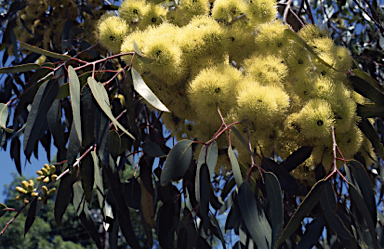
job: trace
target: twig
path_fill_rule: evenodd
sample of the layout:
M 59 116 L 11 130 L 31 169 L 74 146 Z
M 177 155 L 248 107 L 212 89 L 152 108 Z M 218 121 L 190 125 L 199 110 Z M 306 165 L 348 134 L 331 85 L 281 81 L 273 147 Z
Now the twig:
M 14 217 L 8 222 L 7 223 L 3 229 L 0 233 L 0 238 L 11 223 L 12 224 L 14 221 L 22 211 L 28 204 L 27 202 L 22 208 L 20 208 Z

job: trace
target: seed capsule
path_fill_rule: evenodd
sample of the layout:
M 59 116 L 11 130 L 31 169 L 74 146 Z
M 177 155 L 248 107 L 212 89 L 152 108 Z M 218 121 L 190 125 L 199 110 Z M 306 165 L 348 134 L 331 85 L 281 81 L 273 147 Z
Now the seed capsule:
M 43 175 L 48 175 L 49 172 L 48 171 L 46 168 L 41 168 L 41 170 L 43 173 Z
M 55 174 L 51 175 L 51 177 L 52 181 L 56 181 L 57 177 L 57 176 L 58 175 Z
M 44 166 L 48 171 L 50 168 L 51 167 L 47 164 L 44 164 Z
M 35 173 L 40 176 L 44 175 L 42 171 L 40 170 Z
M 50 177 L 48 176 L 46 177 L 45 177 L 43 181 L 44 183 L 48 183 L 50 181 Z
M 47 195 L 48 191 L 48 190 L 47 186 L 42 186 L 42 191 L 44 195 Z
M 42 176 L 37 177 L 36 181 L 37 180 L 38 181 L 42 181 L 44 178 L 43 174 Z

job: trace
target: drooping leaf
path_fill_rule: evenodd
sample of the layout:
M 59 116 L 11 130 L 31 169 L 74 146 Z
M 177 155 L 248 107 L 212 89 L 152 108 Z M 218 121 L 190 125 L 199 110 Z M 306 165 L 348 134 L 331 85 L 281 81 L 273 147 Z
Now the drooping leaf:
M 384 88 L 374 79 L 367 73 L 359 69 L 355 69 L 351 71 L 354 74 L 358 77 L 369 83 L 379 90 L 380 91 L 384 91 Z
M 284 169 L 288 172 L 290 172 L 305 161 L 307 159 L 310 157 L 313 149 L 313 147 L 309 146 L 303 146 L 301 147 L 286 158 L 283 165 Z
M 271 214 L 272 236 L 272 245 L 274 245 L 277 240 L 280 236 L 283 230 L 283 224 L 284 220 L 283 215 L 283 201 L 282 197 L 283 195 L 277 177 L 272 173 L 268 172 L 264 174 L 267 193 L 267 197 L 270 203 L 271 209 Z
M 213 213 L 209 213 L 210 222 L 210 226 L 209 228 L 215 236 L 219 238 L 222 244 L 222 247 L 225 249 L 226 247 L 226 243 L 218 221 L 214 215 L 211 214 Z
M 30 205 L 27 216 L 25 221 L 24 232 L 24 238 L 25 236 L 33 224 L 35 220 L 36 216 L 39 212 L 42 206 L 42 203 L 37 200 L 37 198 L 34 198 L 30 204 Z
M 0 127 L 4 128 L 2 129 L 6 128 L 6 125 L 9 113 L 8 112 L 8 108 L 6 104 L 2 103 L 0 103 Z
M 11 158 L 15 161 L 16 167 L 17 170 L 20 175 L 22 175 L 21 166 L 20 151 L 21 147 L 21 143 L 19 139 L 20 138 L 13 138 L 11 144 Z
M 67 55 L 60 54 L 45 50 L 35 46 L 33 46 L 29 44 L 21 42 L 18 43 L 20 43 L 20 47 L 36 53 L 39 54 L 44 55 L 48 57 L 64 60 L 67 60 L 71 58 L 71 56 Z
M 140 94 L 147 102 L 160 111 L 169 112 L 170 112 L 168 109 L 157 97 L 150 89 L 146 84 L 137 71 L 133 68 L 131 70 L 131 74 L 134 88 L 136 92 Z
M 234 177 L 233 177 L 228 180 L 227 181 L 223 189 L 222 188 L 221 197 L 223 199 L 225 199 L 236 184 L 235 181 Z
M 143 216 L 146 222 L 151 228 L 155 228 L 155 217 L 153 205 L 153 197 L 149 191 L 144 187 L 142 181 L 140 185 L 141 193 L 141 200 L 140 207 L 143 214 Z
M 59 187 L 57 192 L 54 209 L 54 215 L 56 223 L 60 228 L 61 224 L 62 218 L 72 197 L 72 191 L 73 193 L 72 185 L 75 183 L 76 179 L 77 172 L 77 168 L 75 168 L 72 172 L 71 174 L 67 174 L 65 175 L 61 178 Z
M 41 85 L 33 101 L 31 110 L 28 116 L 27 123 L 24 133 L 23 149 L 28 161 L 34 148 L 40 132 L 46 122 L 46 118 L 48 111 L 52 104 L 57 94 L 58 90 L 58 86 L 57 81 L 53 79 Z
M 240 209 L 237 192 L 235 191 L 234 190 L 232 200 L 233 198 L 233 203 L 229 213 L 228 214 L 225 225 L 225 230 L 234 229 L 232 228 L 237 228 L 239 223 L 242 218 L 242 214 Z
M 152 230 L 151 228 L 146 221 L 143 213 L 141 209 L 139 209 L 141 223 L 142 225 L 147 238 L 147 242 L 152 249 L 153 246 L 153 239 Z
M 103 208 L 105 202 L 104 201 L 104 197 L 105 193 L 104 189 L 103 178 L 101 167 L 99 163 L 99 160 L 94 150 L 90 152 L 93 160 L 94 174 L 94 187 L 96 190 L 97 195 L 100 209 L 101 208 Z
M 383 146 L 380 142 L 380 139 L 376 131 L 368 120 L 367 118 L 362 118 L 358 125 L 360 129 L 368 139 L 369 139 L 373 146 L 381 157 L 384 158 L 384 150 Z
M 159 212 L 159 223 L 158 235 L 159 243 L 162 248 L 173 248 L 173 242 L 174 244 L 173 237 L 174 224 L 173 219 L 174 221 L 175 209 L 175 205 L 172 200 L 168 200 L 170 201 L 165 202 L 161 208 Z
M 366 118 L 383 117 L 384 117 L 384 106 L 368 105 L 362 105 L 358 104 L 357 107 L 357 112 L 358 116 Z
M 307 225 L 303 236 L 302 236 L 300 241 L 296 248 L 299 249 L 313 248 L 314 244 L 315 245 L 319 238 L 323 230 L 324 226 L 324 220 L 322 216 L 318 216 L 312 220 L 310 224 Z
M 109 151 L 112 157 L 116 159 L 120 153 L 121 141 L 120 137 L 117 131 L 115 130 L 110 130 L 109 133 L 109 142 L 110 146 Z
M 191 144 L 192 146 L 193 141 L 189 140 L 181 140 L 175 145 L 169 153 L 166 160 L 161 174 L 160 181 L 161 185 L 164 186 L 168 184 L 172 179 L 176 179 L 182 177 L 188 169 L 192 159 L 192 149 Z
M 90 214 L 87 203 L 86 204 L 83 200 L 83 211 L 78 215 L 81 222 L 84 227 L 91 238 L 99 249 L 103 248 L 100 240 L 100 236 L 96 227 L 90 215 Z
M 200 175 L 200 170 L 203 164 L 206 164 L 208 167 L 210 180 L 212 177 L 217 163 L 218 153 L 218 149 L 216 141 L 213 141 L 210 145 L 206 146 L 204 146 L 201 150 L 197 164 L 197 168 L 196 173 L 197 176 Z M 196 176 L 195 180 L 196 194 L 196 198 L 199 203 L 200 200 L 200 193 L 199 189 L 200 183 L 200 178 Z
M 282 190 L 286 191 L 289 193 L 296 195 L 302 196 L 306 195 L 307 191 L 305 188 L 299 186 L 298 181 L 292 176 L 280 165 L 268 158 L 263 158 L 262 160 L 262 164 L 265 168 L 265 170 L 270 171 L 275 174 L 278 179 L 281 186 Z
M 228 150 L 228 155 L 231 163 L 232 169 L 232 170 L 237 187 L 241 187 L 240 186 L 243 182 L 243 178 L 241 174 L 240 168 L 236 157 L 231 147 L 229 147 Z
M 95 178 L 94 166 L 94 162 L 92 158 L 91 154 L 88 154 L 81 160 L 80 165 L 80 171 L 79 173 L 82 185 L 82 187 L 84 191 L 85 200 L 89 203 L 91 202 L 93 194 L 93 190 Z
M 85 198 L 83 189 L 81 183 L 78 181 L 74 183 L 72 187 L 73 187 L 73 204 L 78 216 L 84 211 Z
M 287 225 L 284 229 L 282 234 L 278 240 L 275 246 L 277 246 L 284 242 L 291 234 L 295 232 L 296 229 L 300 224 L 304 216 L 307 215 L 320 200 L 324 192 L 325 180 L 320 180 L 312 187 L 310 191 L 304 199 L 300 204 L 291 218 Z
M 370 180 L 364 166 L 362 164 L 355 160 L 350 160 L 349 163 L 351 170 L 351 172 L 354 178 L 357 183 L 365 202 L 369 210 L 370 216 L 371 214 L 373 224 L 375 224 L 377 220 L 377 211 L 375 199 Z
M 99 107 L 98 109 L 97 107 L 95 117 L 96 115 L 95 122 L 95 142 L 97 151 L 100 157 L 100 159 L 103 165 L 108 167 L 109 165 L 109 154 L 110 156 L 109 147 L 109 124 L 110 122 L 108 118 L 102 111 Z
M 71 101 L 71 105 L 73 114 L 73 121 L 75 125 L 75 129 L 80 142 L 81 144 L 82 142 L 81 122 L 80 109 L 80 83 L 76 73 L 71 64 L 68 68 L 69 85 Z
M 352 202 L 356 207 L 357 208 L 364 219 L 369 231 L 374 248 L 380 248 L 378 244 L 377 238 L 376 236 L 375 225 L 376 225 L 372 220 L 368 207 L 367 207 L 363 198 L 360 194 L 356 188 L 356 187 L 349 183 L 348 182 L 350 197 Z
M 242 216 L 243 216 L 245 224 L 252 238 L 255 242 L 259 248 L 272 248 L 272 231 L 269 223 L 262 208 L 257 204 L 255 199 L 254 194 L 250 186 L 247 182 L 243 182 L 239 188 L 238 195 L 239 204 Z
M 237 137 L 247 150 L 250 155 L 253 156 L 253 154 L 251 150 L 250 151 L 249 146 L 248 144 L 241 134 L 236 127 L 232 126 L 230 127 L 231 129 L 235 135 Z
M 154 157 L 161 157 L 166 155 L 162 150 L 160 146 L 156 143 L 151 141 L 146 141 L 140 146 L 143 148 L 144 152 L 148 154 L 149 156 Z
M 375 104 L 380 105 L 384 105 L 384 94 L 374 86 L 365 80 L 357 76 L 352 75 L 348 77 L 349 81 L 351 82 L 353 87 L 356 92 L 360 94 L 374 102 Z
M 133 177 L 129 179 L 123 184 L 123 190 L 125 197 L 126 202 L 129 207 L 135 209 L 140 209 L 141 201 L 141 189 L 140 184 L 137 180 L 137 179 Z
M 78 137 L 75 129 L 75 125 L 72 121 L 72 124 L 70 132 L 68 147 L 67 154 L 67 159 L 70 170 L 71 170 L 76 160 L 76 158 L 78 154 L 81 147 L 80 142 L 78 139 Z
M 28 71 L 40 69 L 40 65 L 31 63 L 26 64 L 20 65 L 19 65 L 11 67 L 6 67 L 0 68 L 0 73 L 15 73 L 28 72 Z
M 140 175 L 141 181 L 144 186 L 151 195 L 154 196 L 155 194 L 155 190 L 154 192 L 152 181 L 153 181 L 152 176 L 152 166 L 154 162 L 154 158 L 151 157 L 145 154 L 143 154 L 139 161 L 140 171 Z
M 139 47 L 135 41 L 133 39 L 133 44 L 134 50 L 136 54 L 137 55 L 139 60 L 140 60 L 144 63 L 147 64 L 151 63 L 155 61 L 155 59 L 152 59 L 144 56 L 141 51 Z
M 96 82 L 92 77 L 88 77 L 88 85 L 90 86 L 92 93 L 100 107 L 103 111 L 113 123 L 116 126 L 129 136 L 134 140 L 136 139 L 119 123 L 113 115 L 110 106 L 109 98 L 107 93 L 104 87 L 101 83 Z
M 196 192 L 198 191 L 200 194 L 200 201 L 199 205 L 200 209 L 200 215 L 202 226 L 204 230 L 207 234 L 209 226 L 209 224 L 210 220 L 208 215 L 209 211 L 209 207 L 211 188 L 210 178 L 209 171 L 207 166 L 208 165 L 204 163 L 201 167 L 201 169 L 198 176 L 197 174 L 195 178 L 199 177 L 200 181 L 199 180 L 200 185 L 196 187 Z

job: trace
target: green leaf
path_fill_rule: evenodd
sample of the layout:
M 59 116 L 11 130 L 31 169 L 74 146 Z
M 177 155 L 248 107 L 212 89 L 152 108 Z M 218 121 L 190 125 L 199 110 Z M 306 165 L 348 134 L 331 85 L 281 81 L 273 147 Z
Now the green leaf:
M 322 196 L 320 201 L 322 207 L 324 211 L 325 217 L 328 223 L 334 231 L 335 232 L 339 235 L 347 239 L 351 239 L 353 237 L 352 235 L 344 225 L 340 218 L 338 216 L 335 212 L 337 211 L 337 203 L 335 198 L 335 194 L 331 184 L 329 181 L 326 181 L 324 187 L 324 192 Z
M 94 171 L 94 162 L 91 155 L 89 154 L 88 154 L 81 160 L 80 165 L 80 177 L 82 185 L 82 187 L 84 191 L 85 200 L 89 203 L 91 203 L 92 198 L 93 194 L 93 188 L 95 179 L 94 176 L 95 172 Z
M 189 140 L 181 140 L 172 148 L 168 155 L 166 160 L 161 174 L 160 181 L 162 186 L 166 186 L 172 179 L 176 179 L 184 176 L 184 175 L 188 169 L 192 159 L 192 149 L 191 144 L 192 146 L 193 141 Z
M 286 239 L 292 235 L 300 224 L 305 215 L 307 215 L 320 200 L 324 192 L 325 180 L 320 180 L 312 187 L 310 191 L 301 203 L 292 216 L 275 246 L 277 246 L 284 242 Z
M 81 122 L 80 109 L 80 83 L 76 73 L 72 66 L 71 65 L 68 67 L 69 85 L 71 99 L 71 103 L 73 114 L 73 122 L 75 123 L 75 127 L 80 143 L 82 142 Z
M 367 226 L 375 249 L 380 247 L 377 240 L 375 228 L 376 223 L 373 223 L 371 215 L 369 214 L 369 210 L 365 203 L 365 201 L 356 188 L 356 187 L 349 183 L 348 182 L 350 197 L 352 202 L 357 208 L 364 219 Z M 357 215 L 359 214 L 354 214 Z
M 200 201 L 200 215 L 202 226 L 204 230 L 207 234 L 209 226 L 209 224 L 210 220 L 208 215 L 209 211 L 209 206 L 211 190 L 210 177 L 208 168 L 207 164 L 203 164 L 199 173 L 200 174 L 195 177 L 200 179 L 199 180 L 200 185 L 196 187 L 196 192 L 199 192 L 201 198 L 197 201 Z
M 359 128 L 370 141 L 377 152 L 381 157 L 382 158 L 384 158 L 384 150 L 383 146 L 380 142 L 380 139 L 376 131 L 373 127 L 371 123 L 366 118 L 362 118 L 361 122 L 358 125 Z
M 166 156 L 166 155 L 158 144 L 154 142 L 150 141 L 146 141 L 140 146 L 143 148 L 144 152 L 146 152 L 149 156 L 154 157 L 159 157 Z
M 77 132 L 76 134 L 74 123 L 73 121 L 72 123 L 69 138 L 69 140 L 67 152 L 67 160 L 69 167 L 70 170 L 72 170 L 72 168 L 76 160 L 76 158 L 79 153 L 81 147 L 80 142 L 78 139 Z
M 152 181 L 153 183 L 152 174 L 152 166 L 154 162 L 154 158 L 147 155 L 143 154 L 139 161 L 140 171 L 140 175 L 141 181 L 145 188 L 150 194 L 150 195 L 155 196 L 155 192 L 153 188 Z
M 376 104 L 381 106 L 384 105 L 384 94 L 374 86 L 368 82 L 361 78 L 357 76 L 349 76 L 348 78 L 350 82 L 351 82 L 353 87 L 356 92 L 368 98 Z
M 353 75 L 354 74 L 358 77 L 369 83 L 379 90 L 379 91 L 383 91 L 384 90 L 382 86 L 374 79 L 367 73 L 359 69 L 356 69 L 352 70 Z
M 57 97 L 56 95 L 56 99 L 62 99 L 67 97 L 70 96 L 69 83 L 65 83 L 65 84 L 60 85 L 59 91 Z M 89 71 L 84 73 L 79 76 L 78 77 L 78 78 L 80 82 L 80 89 L 83 89 L 84 87 L 87 83 L 87 78 L 92 76 L 92 71 Z
M 48 57 L 64 60 L 67 60 L 71 58 L 71 56 L 67 55 L 58 54 L 53 52 L 48 51 L 35 46 L 33 46 L 29 44 L 21 42 L 19 42 L 21 47 L 30 51 L 34 52 L 38 54 L 44 55 Z
M 29 63 L 25 64 L 11 67 L 6 67 L 0 68 L 0 73 L 17 73 L 26 72 L 34 70 L 40 69 L 40 65 L 31 63 Z
M 311 55 L 312 56 L 325 66 L 337 71 L 337 70 L 330 65 L 318 56 L 308 44 L 299 36 L 294 32 L 288 29 L 285 29 L 284 32 L 287 36 L 299 44 L 305 47 Z
M 199 155 L 198 161 L 197 164 L 196 176 L 200 175 L 200 170 L 203 164 L 205 164 L 208 166 L 209 174 L 210 179 L 211 179 L 214 173 L 214 169 L 215 169 L 217 163 L 218 153 L 218 149 L 216 141 L 213 141 L 212 143 L 207 146 L 203 146 Z M 195 185 L 197 189 L 199 188 L 200 184 L 199 179 L 200 181 L 199 177 L 195 177 Z M 196 190 L 196 198 L 199 203 L 200 200 L 200 192 Z
M 8 108 L 6 104 L 2 103 L 0 103 L 0 127 L 4 128 L 2 129 L 6 128 L 6 125 L 9 113 L 8 112 Z
M 288 172 L 290 172 L 305 161 L 307 159 L 310 157 L 313 149 L 313 147 L 309 146 L 303 146 L 301 147 L 286 158 L 283 165 L 284 169 Z
M 365 168 L 362 164 L 355 160 L 350 160 L 349 163 L 351 170 L 353 176 L 357 183 L 365 202 L 369 210 L 369 212 L 372 218 L 372 222 L 376 225 L 377 217 L 377 212 L 375 200 L 374 193 L 372 189 L 371 182 L 369 178 Z
M 254 194 L 249 184 L 244 181 L 239 188 L 238 195 L 239 204 L 242 216 L 243 216 L 245 224 L 252 238 L 255 242 L 259 248 L 272 248 L 272 231 L 269 223 L 262 208 L 258 206 L 255 199 Z
M 108 118 L 100 108 L 98 108 L 94 111 L 96 111 L 95 118 L 95 139 L 96 149 L 103 165 L 108 167 L 109 165 L 109 154 L 110 156 L 109 148 L 110 150 L 109 141 L 109 130 L 110 130 L 109 126 L 110 122 Z
M 311 248 L 315 245 L 319 238 L 322 233 L 324 226 L 324 220 L 322 216 L 318 216 L 311 221 L 311 223 L 306 226 L 305 232 L 300 241 L 296 249 L 302 249 Z
M 264 166 L 265 170 L 270 171 L 274 173 L 278 179 L 282 189 L 287 192 L 296 195 L 303 196 L 307 194 L 307 190 L 304 188 L 299 186 L 298 181 L 292 176 L 280 165 L 272 160 L 268 158 L 263 158 L 262 161 L 262 165 Z
M 272 172 L 268 172 L 264 174 L 267 193 L 267 197 L 270 203 L 271 209 L 272 234 L 272 245 L 274 245 L 277 240 L 280 236 L 283 230 L 284 215 L 283 212 L 283 198 L 282 200 L 283 195 L 277 178 Z
M 249 154 L 253 157 L 253 153 L 249 148 L 248 142 L 246 141 L 240 132 L 236 127 L 232 126 L 230 127 L 231 129 L 234 133 L 236 137 L 237 137 L 247 150 Z
M 175 205 L 172 200 L 168 200 L 170 201 L 165 202 L 161 208 L 160 209 L 158 215 L 159 215 L 158 220 L 159 227 L 158 230 L 158 238 L 161 248 L 173 248 L 174 241 L 172 236 L 169 235 L 173 235 L 174 229 L 173 221 L 175 213 Z
M 81 183 L 78 181 L 73 184 L 73 204 L 78 216 L 84 211 L 85 198 L 83 189 Z
M 15 161 L 16 167 L 17 170 L 21 177 L 22 174 L 21 165 L 20 153 L 21 143 L 18 137 L 14 137 L 16 138 L 12 139 L 11 146 L 11 150 L 10 155 L 11 153 L 11 158 Z
M 357 107 L 357 112 L 358 116 L 366 118 L 377 117 L 384 117 L 384 106 L 368 105 L 362 105 L 358 104 Z
M 136 42 L 133 39 L 134 52 L 135 50 L 136 55 L 138 55 L 138 59 L 140 59 L 143 63 L 147 64 L 151 63 L 156 60 L 155 59 L 149 58 L 144 56 Z
M 141 188 L 140 184 L 137 180 L 137 179 L 133 177 L 129 179 L 123 184 L 123 190 L 125 197 L 126 202 L 129 207 L 137 210 L 140 209 L 141 199 Z
M 141 77 L 139 73 L 133 68 L 132 67 L 131 72 L 132 78 L 135 91 L 141 96 L 150 104 L 155 108 L 161 111 L 168 112 L 170 112 L 166 106 L 165 106 L 149 88 Z
M 104 87 L 101 83 L 97 83 L 92 77 L 88 77 L 88 85 L 90 86 L 92 93 L 100 107 L 113 123 L 116 126 L 120 128 L 120 129 L 134 140 L 136 139 L 117 121 L 113 115 L 110 106 L 109 98 L 107 93 Z
M 76 181 L 77 169 L 79 168 L 75 168 L 72 173 L 68 173 L 61 178 L 55 201 L 54 211 L 54 215 L 56 223 L 61 228 L 61 224 L 62 218 L 64 214 L 71 199 L 73 190 L 72 186 Z
M 104 201 L 104 195 L 105 193 L 104 188 L 102 171 L 100 168 L 99 160 L 94 150 L 93 150 L 90 152 L 93 160 L 94 174 L 94 188 L 96 189 L 99 205 L 100 208 L 103 208 L 105 202 Z M 105 218 L 105 213 L 104 216 Z
M 25 236 L 31 227 L 34 222 L 36 217 L 37 203 L 37 198 L 34 198 L 30 204 L 30 205 L 27 216 L 25 221 L 24 232 L 24 238 Z
M 28 160 L 34 148 L 40 132 L 46 122 L 46 118 L 48 111 L 52 104 L 58 92 L 58 88 L 57 80 L 53 79 L 41 85 L 38 90 L 34 98 L 30 112 L 28 116 L 27 123 L 24 133 L 23 148 L 25 154 Z
M 232 170 L 237 187 L 240 187 L 243 182 L 243 177 L 242 177 L 240 169 L 239 164 L 235 155 L 231 147 L 229 147 L 228 150 L 228 154 L 232 168 Z

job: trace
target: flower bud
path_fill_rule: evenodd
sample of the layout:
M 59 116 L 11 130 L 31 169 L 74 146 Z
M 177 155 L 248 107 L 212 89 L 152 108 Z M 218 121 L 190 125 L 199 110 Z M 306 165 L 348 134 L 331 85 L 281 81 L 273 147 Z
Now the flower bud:
M 44 173 L 40 170 L 36 172 L 37 175 L 42 176 Z
M 53 195 L 56 191 L 56 188 L 53 188 L 49 190 L 47 194 L 49 196 Z
M 43 173 L 43 175 L 48 175 L 49 172 L 48 171 L 46 168 L 42 168 L 41 170 Z
M 43 174 L 42 176 L 37 177 L 36 181 L 37 180 L 38 181 L 42 181 L 44 178 Z
M 38 197 L 38 201 L 42 201 L 42 198 L 40 197 Z
M 57 176 L 58 175 L 55 174 L 51 175 L 51 179 L 52 181 L 56 181 L 57 177 Z
M 47 164 L 44 164 L 44 166 L 48 171 L 50 168 L 51 167 Z
M 17 197 L 14 199 L 19 200 L 21 199 L 21 196 L 15 196 Z
M 24 199 L 24 203 L 27 204 L 29 203 L 29 199 L 28 201 L 25 197 Z
M 34 182 L 31 178 L 29 181 L 29 185 L 30 185 L 34 186 Z
M 32 192 L 34 188 L 33 185 L 28 185 L 27 190 L 28 192 Z
M 29 184 L 28 183 L 27 181 L 22 181 L 21 184 L 24 189 L 27 189 Z
M 37 197 L 38 195 L 38 193 L 36 192 L 32 192 L 31 195 L 33 197 Z
M 27 194 L 28 193 L 27 190 L 24 189 L 18 186 L 14 189 L 17 191 L 22 194 Z
M 50 177 L 48 176 L 46 177 L 45 177 L 43 181 L 44 183 L 48 183 L 50 181 Z
M 54 174 L 56 170 L 56 167 L 53 165 L 51 165 L 49 171 L 50 174 Z
M 45 186 L 42 186 L 42 191 L 44 195 L 47 195 L 48 191 L 48 190 L 47 186 L 43 185 Z

